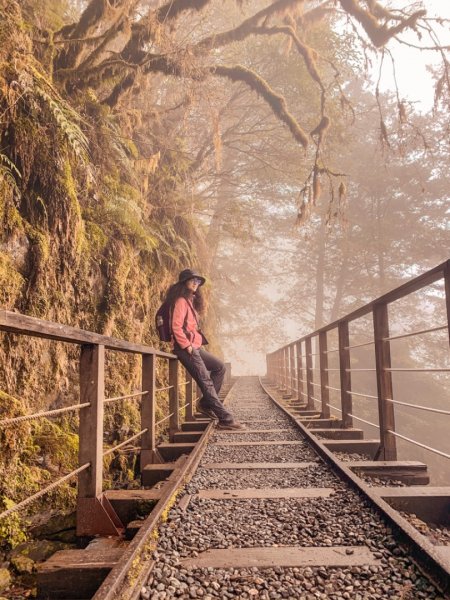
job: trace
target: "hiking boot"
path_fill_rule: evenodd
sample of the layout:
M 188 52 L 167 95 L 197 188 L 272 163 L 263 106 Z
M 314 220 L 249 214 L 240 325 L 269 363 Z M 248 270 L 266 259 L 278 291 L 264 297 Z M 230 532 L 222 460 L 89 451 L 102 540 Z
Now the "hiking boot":
M 197 411 L 203 415 L 211 419 L 216 420 L 217 416 L 215 414 L 210 408 L 206 407 L 199 403 L 197 403 L 196 408 Z
M 236 420 L 234 420 L 230 422 L 219 422 L 217 426 L 217 429 L 224 430 L 240 430 L 244 431 L 248 428 L 247 427 Z

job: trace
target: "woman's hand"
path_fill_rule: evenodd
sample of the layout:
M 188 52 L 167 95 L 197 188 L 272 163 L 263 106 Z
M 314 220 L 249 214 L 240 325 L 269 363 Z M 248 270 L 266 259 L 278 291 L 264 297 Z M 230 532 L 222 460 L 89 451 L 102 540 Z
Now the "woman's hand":
M 186 348 L 187 352 L 190 354 L 194 353 L 193 352 L 193 348 L 194 347 L 190 346 Z

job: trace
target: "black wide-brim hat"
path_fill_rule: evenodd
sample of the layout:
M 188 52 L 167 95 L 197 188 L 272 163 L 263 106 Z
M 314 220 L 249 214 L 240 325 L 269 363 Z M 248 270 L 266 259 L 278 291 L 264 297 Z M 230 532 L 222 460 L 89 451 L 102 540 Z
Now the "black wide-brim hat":
M 190 269 L 186 269 L 182 271 L 181 271 L 179 275 L 178 281 L 179 283 L 188 281 L 188 280 L 193 278 L 197 278 L 201 280 L 200 286 L 204 284 L 206 280 L 204 277 L 200 275 L 197 271 Z

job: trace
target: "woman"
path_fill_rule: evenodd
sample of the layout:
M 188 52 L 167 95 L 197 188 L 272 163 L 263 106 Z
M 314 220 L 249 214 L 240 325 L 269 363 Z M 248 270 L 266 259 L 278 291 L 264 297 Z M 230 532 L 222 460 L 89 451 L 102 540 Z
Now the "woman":
M 193 270 L 185 269 L 179 275 L 178 282 L 168 290 L 165 301 L 172 306 L 172 318 L 171 327 L 172 331 L 173 351 L 186 369 L 197 383 L 203 395 L 198 404 L 199 411 L 208 416 L 219 419 L 218 428 L 222 429 L 233 430 L 245 429 L 224 406 L 218 396 L 225 374 L 225 368 L 222 362 L 203 348 L 204 338 L 199 329 L 198 314 L 202 312 L 204 306 L 200 288 L 205 282 L 205 278 Z

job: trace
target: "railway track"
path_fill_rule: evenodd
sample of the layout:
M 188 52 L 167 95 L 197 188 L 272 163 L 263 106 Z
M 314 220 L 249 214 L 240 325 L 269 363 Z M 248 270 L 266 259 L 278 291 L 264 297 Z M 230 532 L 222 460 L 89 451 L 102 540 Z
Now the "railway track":
M 408 488 L 405 483 L 427 483 L 422 470 L 412 465 L 391 467 L 395 482 L 369 461 L 356 463 L 336 462 L 326 440 L 312 434 L 314 424 L 327 428 L 316 416 L 302 413 L 305 423 L 299 422 L 298 408 L 281 398 L 273 388 L 264 387 L 256 377 L 239 378 L 226 399 L 234 414 L 249 427 L 245 432 L 224 432 L 204 423 L 200 440 L 188 457 L 182 455 L 173 466 L 157 465 L 147 472 L 147 484 L 154 474 L 168 469 L 169 479 L 144 492 L 159 501 L 147 519 L 128 523 L 127 536 L 131 541 L 112 539 L 94 540 L 79 569 L 65 570 L 50 560 L 40 574 L 40 597 L 83 598 L 81 576 L 102 582 L 93 600 L 127 599 L 158 600 L 174 598 L 249 598 L 274 599 L 282 598 L 375 600 L 389 598 L 404 600 L 450 598 L 449 543 L 445 526 L 435 529 L 434 544 L 386 501 Z M 54 590 L 65 574 L 74 578 L 70 593 Z M 193 439 L 195 424 L 185 428 L 184 440 Z M 372 468 L 379 478 L 374 481 L 368 478 Z M 92 569 L 85 565 L 87 555 L 92 557 Z M 354 472 L 367 473 L 359 478 Z

